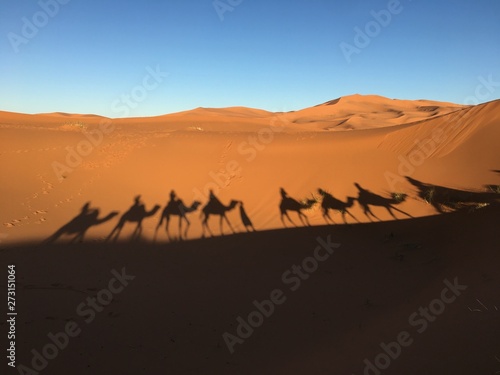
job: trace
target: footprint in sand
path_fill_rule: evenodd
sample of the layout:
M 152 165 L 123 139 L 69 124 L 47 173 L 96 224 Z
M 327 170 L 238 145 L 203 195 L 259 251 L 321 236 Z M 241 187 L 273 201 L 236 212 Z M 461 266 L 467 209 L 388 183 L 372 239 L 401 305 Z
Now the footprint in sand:
M 225 164 L 225 159 L 226 161 L 227 156 L 230 151 L 232 147 L 232 141 L 229 141 L 226 145 L 221 155 L 219 160 L 219 164 Z

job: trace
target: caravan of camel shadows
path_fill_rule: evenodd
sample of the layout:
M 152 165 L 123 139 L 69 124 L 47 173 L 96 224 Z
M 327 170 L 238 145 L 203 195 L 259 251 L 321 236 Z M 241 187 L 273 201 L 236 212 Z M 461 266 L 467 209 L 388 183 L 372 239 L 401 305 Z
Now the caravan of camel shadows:
M 318 195 L 306 199 L 298 200 L 290 197 L 284 188 L 280 189 L 281 200 L 279 204 L 280 219 L 286 228 L 288 222 L 296 227 L 297 225 L 288 214 L 295 211 L 302 225 L 310 226 L 308 218 L 302 211 L 306 211 L 315 205 L 320 204 L 322 216 L 327 224 L 336 224 L 330 215 L 330 211 L 341 212 L 344 224 L 348 224 L 346 214 L 355 222 L 360 222 L 349 210 L 357 200 L 365 216 L 371 221 L 375 219 L 382 221 L 372 211 L 373 207 L 385 208 L 394 219 L 398 219 L 395 215 L 394 211 L 412 219 L 412 215 L 400 209 L 396 206 L 406 201 L 409 195 L 400 193 L 393 193 L 386 197 L 374 193 L 364 188 L 359 183 L 353 183 L 358 191 L 358 197 L 347 197 L 344 202 L 323 189 L 317 188 Z M 500 185 L 485 185 L 486 192 L 460 190 L 421 182 L 406 176 L 407 181 L 417 189 L 417 198 L 433 206 L 437 213 L 458 212 L 468 212 L 492 204 L 497 204 L 500 200 Z M 209 220 L 211 216 L 219 216 L 220 235 L 224 235 L 224 221 L 233 233 L 236 233 L 233 226 L 225 214 L 238 206 L 242 224 L 247 232 L 257 231 L 245 209 L 243 201 L 239 200 L 231 200 L 228 205 L 224 205 L 211 190 L 208 201 L 201 209 L 202 239 L 207 234 L 215 236 L 209 226 Z M 107 222 L 121 214 L 115 211 L 101 218 L 99 209 L 91 208 L 91 204 L 87 201 L 81 209 L 80 213 L 45 240 L 44 244 L 54 243 L 63 235 L 73 236 L 69 243 L 83 242 L 86 233 L 90 228 Z M 172 189 L 170 193 L 170 199 L 163 210 L 155 231 L 154 242 L 163 224 L 169 241 L 174 240 L 169 229 L 170 220 L 172 216 L 178 216 L 178 240 L 187 239 L 190 222 L 188 215 L 198 210 L 202 203 L 197 200 L 187 207 Z M 107 237 L 105 241 L 117 241 L 125 224 L 131 223 L 136 225 L 130 240 L 137 240 L 141 238 L 143 220 L 153 216 L 161 209 L 161 205 L 155 205 L 149 212 L 138 194 L 131 207 L 121 215 L 118 222 Z

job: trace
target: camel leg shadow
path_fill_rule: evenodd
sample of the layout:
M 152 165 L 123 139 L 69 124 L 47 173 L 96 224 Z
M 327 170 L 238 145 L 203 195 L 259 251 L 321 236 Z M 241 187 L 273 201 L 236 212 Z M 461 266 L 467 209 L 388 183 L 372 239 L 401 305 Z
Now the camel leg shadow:
M 346 220 L 345 215 L 347 214 L 352 217 L 355 221 L 359 223 L 359 220 L 347 210 L 343 210 L 342 213 L 342 217 L 345 224 L 348 224 Z
M 281 213 L 281 217 L 280 217 L 283 224 L 285 228 L 287 227 L 285 221 L 283 217 L 285 216 L 290 222 L 293 226 L 297 227 L 297 226 L 290 217 L 286 211 L 285 213 Z
M 391 205 L 387 207 L 386 207 L 388 211 L 391 215 L 393 217 L 396 219 L 398 218 L 393 214 L 392 209 L 393 209 L 411 218 L 414 218 L 411 215 L 403 211 L 398 208 Z
M 373 222 L 372 218 L 368 215 L 370 214 L 371 215 L 379 221 L 383 221 L 375 215 L 368 206 L 365 206 L 364 209 L 364 213 L 371 222 Z
M 106 239 L 106 242 L 110 241 L 115 242 L 116 242 L 123 228 L 123 224 L 122 223 L 118 223 L 113 229 Z
M 213 233 L 210 228 L 208 224 L 209 215 L 206 215 L 202 221 L 202 238 L 206 237 L 205 236 L 205 231 L 206 229 L 209 233 L 211 237 L 213 237 Z

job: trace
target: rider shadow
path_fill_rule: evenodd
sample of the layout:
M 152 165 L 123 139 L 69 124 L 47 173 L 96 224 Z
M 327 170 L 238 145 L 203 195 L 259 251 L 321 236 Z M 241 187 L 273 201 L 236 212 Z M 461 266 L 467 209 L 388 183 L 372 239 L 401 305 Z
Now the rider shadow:
M 364 213 L 370 221 L 373 221 L 371 217 L 372 216 L 378 220 L 381 221 L 372 211 L 370 207 L 381 207 L 385 208 L 394 219 L 398 219 L 397 218 L 392 211 L 394 210 L 403 214 L 409 217 L 413 216 L 394 206 L 402 203 L 406 201 L 407 195 L 405 194 L 399 194 L 393 193 L 391 198 L 384 197 L 380 195 L 374 193 L 362 187 L 357 183 L 353 184 L 357 187 L 358 191 L 358 195 L 357 199 L 359 204 L 363 210 Z
M 469 212 L 487 205 L 495 203 L 500 200 L 500 190 L 498 185 L 487 185 L 489 192 L 469 191 L 456 189 L 425 183 L 407 176 L 406 178 L 413 186 L 417 188 L 417 193 L 419 197 L 427 203 L 432 205 L 438 213 L 453 212 L 460 212 L 462 211 Z
M 147 211 L 144 204 L 141 200 L 141 196 L 139 195 L 134 198 L 134 202 L 130 208 L 121 216 L 118 223 L 107 237 L 106 241 L 112 240 L 116 242 L 124 226 L 128 222 L 137 223 L 133 233 L 132 232 L 131 241 L 138 240 L 140 239 L 142 232 L 142 223 L 144 219 L 155 215 L 158 210 L 160 209 L 160 205 L 156 205 L 149 211 Z
M 156 240 L 158 231 L 162 225 L 164 220 L 166 221 L 165 228 L 167 235 L 169 241 L 173 241 L 169 231 L 169 225 L 171 216 L 179 216 L 178 229 L 179 240 L 186 239 L 190 223 L 186 215 L 187 214 L 196 211 L 199 206 L 202 203 L 198 201 L 194 201 L 189 207 L 184 204 L 182 200 L 177 197 L 176 193 L 172 190 L 170 194 L 170 200 L 167 204 L 162 212 L 160 220 L 156 228 L 155 233 L 154 240 Z M 182 226 L 183 220 L 187 224 L 183 234 L 182 230 Z
M 231 200 L 229 205 L 223 205 L 211 190 L 208 203 L 202 208 L 201 216 L 202 224 L 202 237 L 206 236 L 205 235 L 205 229 L 209 232 L 211 236 L 214 236 L 208 224 L 209 217 L 212 215 L 220 217 L 220 232 L 223 236 L 223 220 L 225 220 L 234 235 L 235 230 L 226 216 L 226 212 L 230 211 L 236 207 L 240 201 L 236 200 Z
M 79 214 L 60 228 L 52 235 L 43 242 L 45 244 L 49 244 L 54 242 L 62 236 L 65 235 L 75 235 L 68 243 L 73 243 L 77 241 L 83 242 L 86 233 L 91 227 L 100 225 L 110 220 L 119 214 L 119 212 L 110 212 L 107 216 L 100 218 L 99 217 L 100 212 L 98 208 L 90 208 L 90 202 L 88 202 L 83 205 Z
M 330 216 L 329 210 L 339 211 L 342 215 L 342 219 L 346 225 L 347 223 L 345 216 L 347 214 L 353 218 L 356 222 L 360 222 L 348 209 L 354 205 L 356 198 L 352 197 L 347 197 L 346 202 L 340 200 L 336 198 L 331 194 L 322 189 L 318 188 L 318 192 L 322 197 L 321 207 L 322 211 L 322 215 L 328 225 L 329 223 L 336 224 Z
M 309 220 L 305 214 L 300 211 L 310 208 L 317 203 L 316 199 L 306 199 L 300 202 L 288 196 L 288 193 L 283 189 L 285 188 L 280 188 L 281 200 L 279 206 L 280 214 L 280 218 L 284 226 L 287 227 L 284 218 L 285 216 L 292 225 L 297 226 L 288 214 L 288 211 L 293 211 L 297 213 L 300 220 L 303 225 L 310 226 Z

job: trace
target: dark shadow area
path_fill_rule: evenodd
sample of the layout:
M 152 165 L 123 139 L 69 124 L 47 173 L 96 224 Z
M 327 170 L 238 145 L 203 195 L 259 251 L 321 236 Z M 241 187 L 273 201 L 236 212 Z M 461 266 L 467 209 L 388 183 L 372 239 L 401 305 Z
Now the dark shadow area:
M 370 221 L 373 221 L 370 215 L 379 220 L 380 220 L 371 210 L 370 206 L 375 207 L 381 207 L 385 208 L 394 219 L 398 219 L 397 218 L 392 211 L 394 210 L 403 214 L 411 218 L 412 216 L 396 207 L 395 206 L 405 201 L 408 195 L 402 194 L 393 193 L 391 198 L 384 197 L 380 195 L 374 193 L 361 187 L 358 183 L 353 184 L 357 187 L 358 191 L 358 197 L 357 199 L 359 204 L 363 210 L 364 213 Z
M 77 241 L 82 242 L 86 233 L 89 228 L 105 223 L 119 214 L 119 212 L 110 212 L 107 216 L 100 218 L 99 217 L 100 212 L 98 208 L 91 208 L 89 201 L 82 206 L 81 211 L 77 216 L 59 229 L 42 243 L 48 244 L 52 243 L 64 235 L 76 235 L 71 239 L 70 244 Z
M 322 209 L 322 215 L 327 223 L 335 223 L 331 217 L 330 218 L 329 210 L 339 211 L 342 215 L 342 219 L 346 225 L 347 223 L 345 216 L 347 214 L 353 218 L 357 223 L 359 220 L 347 210 L 354 205 L 356 198 L 352 197 L 347 197 L 346 202 L 340 200 L 336 198 L 331 194 L 324 190 L 319 187 L 318 192 L 322 197 L 321 207 Z
M 432 205 L 438 213 L 443 213 L 453 211 L 473 211 L 500 200 L 500 194 L 494 191 L 486 192 L 469 191 L 450 188 L 422 182 L 407 176 L 406 178 L 412 185 L 416 187 L 418 196 L 427 203 Z
M 70 337 L 67 347 L 53 360 L 48 361 L 51 374 L 162 374 L 167 367 L 171 373 L 183 375 L 201 373 L 225 375 L 242 374 L 364 374 L 365 358 L 372 362 L 383 350 L 379 344 L 396 342 L 401 331 L 408 332 L 414 343 L 401 348 L 401 354 L 383 374 L 421 375 L 423 362 L 426 374 L 494 374 L 498 369 L 495 356 L 500 345 L 498 312 L 492 307 L 486 312 L 474 312 L 469 309 L 481 302 L 486 306 L 498 305 L 499 276 L 498 223 L 500 206 L 492 205 L 471 213 L 459 212 L 405 220 L 333 226 L 329 225 L 280 229 L 169 243 L 131 242 L 121 238 L 116 242 L 35 245 L 27 243 L 1 250 L 0 256 L 4 264 L 15 264 L 19 272 L 17 309 L 23 313 L 16 317 L 20 344 L 16 362 L 32 367 L 32 347 L 39 352 L 52 341 L 47 334 L 62 331 L 69 320 L 83 330 L 78 337 Z M 249 317 L 263 323 L 239 332 L 251 332 L 236 343 L 231 355 L 223 336 L 226 332 L 237 337 L 241 321 L 248 322 Z M 446 291 L 445 309 L 436 313 L 445 285 L 444 280 L 468 287 L 455 292 Z M 104 296 L 113 275 L 112 270 L 132 277 L 113 284 L 112 301 Z M 425 333 L 420 333 L 421 324 L 411 324 L 409 318 L 414 313 L 427 323 Z M 277 289 L 283 294 L 283 303 L 270 305 L 271 293 Z M 91 310 L 96 318 L 87 324 L 88 297 L 99 307 Z M 330 242 L 340 244 L 329 256 L 324 246 Z M 268 317 L 260 313 L 254 301 L 273 313 Z M 294 271 L 294 264 L 308 277 L 301 278 Z M 430 318 L 426 319 L 418 310 L 423 307 Z M 4 287 L 0 297 L 7 299 Z M 85 310 L 76 309 L 84 303 Z
M 144 219 L 153 216 L 160 209 L 160 205 L 156 205 L 149 211 L 147 211 L 144 204 L 141 200 L 141 196 L 139 195 L 134 198 L 134 202 L 132 206 L 121 216 L 119 222 L 107 237 L 107 241 L 111 240 L 116 241 L 118 238 L 124 226 L 128 222 L 137 224 L 130 240 L 136 240 L 140 238 L 142 231 L 142 223 Z
M 171 240 L 169 229 L 170 216 L 179 216 L 178 227 L 178 235 L 179 240 L 186 239 L 190 223 L 186 215 L 197 210 L 201 203 L 198 201 L 194 201 L 190 206 L 186 206 L 181 199 L 178 198 L 174 190 L 172 190 L 170 194 L 170 199 L 166 206 L 162 212 L 160 220 L 156 228 L 154 237 L 156 241 L 158 231 L 162 224 L 164 220 L 166 221 L 165 228 L 167 235 L 168 239 Z M 182 229 L 182 224 L 183 220 L 187 224 L 183 234 Z
M 284 226 L 287 227 L 283 217 L 286 217 L 292 225 L 297 226 L 293 221 L 288 214 L 288 211 L 296 212 L 302 224 L 305 225 L 310 226 L 309 220 L 305 214 L 300 211 L 310 208 L 318 202 L 314 199 L 306 199 L 300 202 L 288 196 L 288 193 L 283 189 L 285 188 L 280 188 L 281 201 L 279 205 L 280 213 L 280 218 Z
M 206 236 L 205 235 L 205 229 L 209 232 L 211 236 L 214 236 L 208 224 L 208 221 L 211 215 L 215 216 L 219 216 L 220 220 L 220 232 L 223 236 L 223 221 L 224 219 L 234 234 L 235 232 L 233 228 L 225 213 L 233 209 L 238 205 L 239 201 L 235 200 L 231 200 L 229 205 L 222 204 L 211 189 L 208 203 L 202 208 L 201 216 L 202 224 L 202 237 Z

